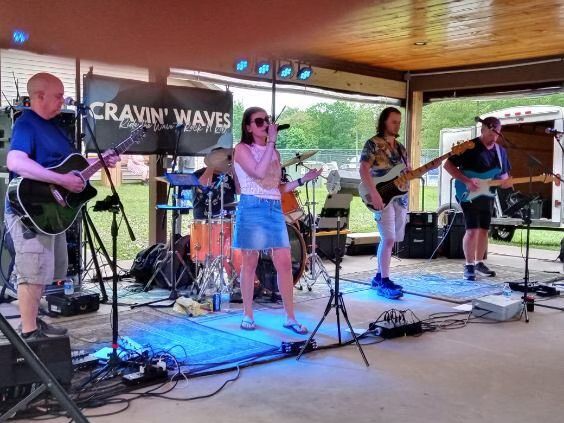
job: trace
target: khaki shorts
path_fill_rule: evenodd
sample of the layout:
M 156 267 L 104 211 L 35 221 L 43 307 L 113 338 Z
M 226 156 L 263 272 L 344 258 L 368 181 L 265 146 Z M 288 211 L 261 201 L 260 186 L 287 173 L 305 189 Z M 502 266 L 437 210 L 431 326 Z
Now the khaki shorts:
M 17 277 L 17 283 L 23 283 L 45 285 L 49 285 L 55 280 L 62 280 L 66 278 L 68 267 L 68 257 L 66 237 L 65 233 L 53 236 L 35 233 L 26 228 L 20 221 L 20 218 L 11 213 L 7 213 L 5 217 L 6 228 L 10 233 L 14 244 L 15 254 L 15 262 L 14 271 Z
M 395 200 L 380 212 L 375 212 L 375 218 L 381 239 L 394 239 L 394 242 L 400 242 L 404 240 L 405 235 L 405 231 L 407 208 Z

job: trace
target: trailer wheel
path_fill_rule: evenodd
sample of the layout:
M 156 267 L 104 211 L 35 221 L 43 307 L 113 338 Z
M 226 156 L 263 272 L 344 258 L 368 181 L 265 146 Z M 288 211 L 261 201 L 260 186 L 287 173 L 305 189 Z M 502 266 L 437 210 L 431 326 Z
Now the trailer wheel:
M 515 232 L 515 227 L 511 226 L 506 226 L 502 225 L 500 226 L 495 225 L 497 226 L 492 226 L 491 231 L 491 235 L 493 239 L 508 242 L 510 242 Z

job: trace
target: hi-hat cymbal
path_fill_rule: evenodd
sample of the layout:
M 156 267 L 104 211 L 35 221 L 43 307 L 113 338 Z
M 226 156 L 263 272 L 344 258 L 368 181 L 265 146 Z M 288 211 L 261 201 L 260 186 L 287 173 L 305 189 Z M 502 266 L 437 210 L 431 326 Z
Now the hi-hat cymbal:
M 287 167 L 300 163 L 308 159 L 314 155 L 319 151 L 317 150 L 311 150 L 304 152 L 300 153 L 296 153 L 294 157 L 281 164 L 282 167 Z
M 222 173 L 225 173 L 231 170 L 232 163 L 233 149 L 231 148 L 224 148 L 220 147 L 211 151 L 211 152 L 207 154 L 204 160 L 205 166 L 211 167 L 216 170 Z
M 231 210 L 237 208 L 238 204 L 238 201 L 233 202 L 224 204 L 223 208 L 226 210 Z

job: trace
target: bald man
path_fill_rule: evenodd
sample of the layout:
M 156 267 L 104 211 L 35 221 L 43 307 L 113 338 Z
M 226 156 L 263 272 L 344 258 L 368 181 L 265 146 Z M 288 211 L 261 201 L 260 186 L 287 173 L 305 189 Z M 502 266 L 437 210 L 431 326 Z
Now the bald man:
M 46 168 L 60 164 L 69 154 L 77 152 L 72 142 L 53 119 L 60 113 L 64 100 L 64 88 L 62 82 L 56 77 L 47 73 L 38 73 L 30 78 L 27 85 L 28 92 L 31 102 L 31 110 L 26 110 L 16 122 L 13 129 L 10 150 L 7 156 L 7 166 L 10 171 L 10 179 L 17 176 L 62 186 L 72 192 L 81 192 L 84 187 L 83 179 L 71 172 L 62 175 Z M 18 306 L 20 310 L 22 326 L 22 336 L 25 340 L 42 338 L 48 335 L 62 335 L 66 333 L 66 329 L 55 327 L 38 318 L 39 305 L 45 286 L 56 280 L 66 279 L 68 260 L 65 234 L 50 236 L 34 232 L 24 226 L 6 202 L 5 224 L 13 240 L 16 253 L 14 271 L 17 277 Z M 113 168 L 119 159 L 115 154 L 106 158 L 107 165 Z

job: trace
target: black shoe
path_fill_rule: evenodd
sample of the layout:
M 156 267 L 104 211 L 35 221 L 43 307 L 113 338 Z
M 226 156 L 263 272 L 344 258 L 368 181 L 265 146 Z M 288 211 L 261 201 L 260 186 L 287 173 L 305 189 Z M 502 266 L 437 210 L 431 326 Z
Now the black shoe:
M 26 342 L 35 340 L 49 338 L 39 329 L 38 329 L 34 331 L 26 334 L 22 333 L 22 337 Z
M 39 318 L 37 318 L 37 327 L 46 335 L 62 336 L 67 334 L 68 330 L 65 328 L 52 325 Z
M 484 276 L 492 277 L 496 277 L 496 272 L 489 269 L 485 263 L 481 262 L 480 262 L 475 265 L 475 272 L 476 272 Z
M 471 281 L 475 281 L 476 280 L 475 271 L 475 265 L 470 265 L 468 264 L 464 266 L 464 279 Z

